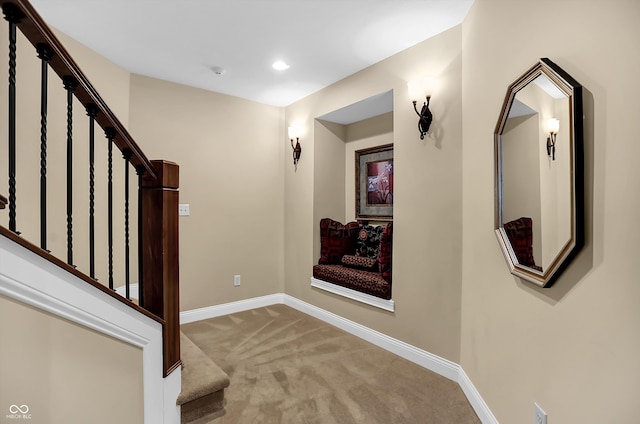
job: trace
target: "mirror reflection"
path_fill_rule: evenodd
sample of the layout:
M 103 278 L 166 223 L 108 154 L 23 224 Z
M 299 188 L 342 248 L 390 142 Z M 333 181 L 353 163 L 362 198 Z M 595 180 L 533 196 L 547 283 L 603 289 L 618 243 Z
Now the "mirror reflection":
M 517 92 L 509 112 L 502 135 L 503 181 L 503 210 L 502 223 L 513 246 L 522 244 L 518 237 L 526 237 L 530 232 L 532 239 L 529 253 L 517 252 L 519 263 L 542 271 L 548 267 L 558 253 L 571 238 L 571 189 L 570 162 L 566 159 L 569 154 L 569 98 L 544 75 L 540 75 Z M 547 148 L 547 139 L 550 133 L 547 122 L 555 118 L 559 124 L 554 147 L 558 160 L 553 160 Z
M 575 132 L 575 85 L 569 84 L 558 74 L 547 66 L 543 60 L 510 87 L 496 131 L 497 176 L 496 229 L 498 238 L 512 273 L 545 287 L 549 286 L 579 246 L 576 230 L 576 156 L 576 134 L 581 135 L 582 131 Z

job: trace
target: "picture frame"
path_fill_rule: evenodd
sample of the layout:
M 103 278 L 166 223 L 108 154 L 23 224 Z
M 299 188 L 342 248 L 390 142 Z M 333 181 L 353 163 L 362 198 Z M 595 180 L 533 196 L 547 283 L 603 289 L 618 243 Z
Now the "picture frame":
M 372 220 L 383 221 L 391 221 L 393 217 L 394 173 L 393 143 L 355 151 L 355 181 L 356 219 L 364 221 Z

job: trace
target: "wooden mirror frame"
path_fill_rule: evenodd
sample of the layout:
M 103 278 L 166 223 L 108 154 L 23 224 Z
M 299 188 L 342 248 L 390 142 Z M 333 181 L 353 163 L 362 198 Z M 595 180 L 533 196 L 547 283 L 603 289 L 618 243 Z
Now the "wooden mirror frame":
M 494 223 L 495 233 L 511 274 L 541 287 L 551 287 L 569 264 L 584 244 L 584 163 L 583 142 L 584 144 L 582 86 L 567 73 L 549 59 L 543 58 L 509 86 L 494 133 L 495 175 L 495 218 Z M 557 159 L 569 161 L 571 197 L 570 202 L 571 223 L 570 238 L 564 245 L 545 269 L 520 264 L 504 226 L 503 217 L 503 176 L 502 135 L 516 94 L 540 75 L 545 76 L 560 90 L 566 95 L 569 101 L 569 157 Z

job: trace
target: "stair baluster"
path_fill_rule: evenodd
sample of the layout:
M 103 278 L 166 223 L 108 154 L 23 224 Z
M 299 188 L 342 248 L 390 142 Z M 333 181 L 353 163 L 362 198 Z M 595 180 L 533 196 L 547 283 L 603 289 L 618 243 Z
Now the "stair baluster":
M 90 277 L 96 280 L 95 269 L 95 185 L 95 135 L 94 131 L 95 123 L 95 118 L 99 112 L 97 108 L 93 103 L 86 106 L 87 115 L 89 116 L 89 200 L 89 250 L 90 272 Z
M 109 287 L 112 291 L 114 288 L 113 267 L 114 263 L 113 258 L 113 145 L 116 135 L 115 128 L 109 127 L 105 129 L 105 133 L 108 143 L 108 196 L 108 232 L 108 281 Z
M 48 46 L 40 42 L 37 47 L 37 52 L 38 56 L 41 60 L 41 135 L 40 139 L 41 143 L 40 162 L 40 246 L 43 250 L 49 251 L 47 249 L 47 130 L 48 86 L 48 63 L 51 58 L 51 54 Z
M 73 77 L 69 76 L 64 76 L 63 81 L 64 88 L 67 92 L 67 169 L 67 210 L 67 263 L 71 266 L 75 268 L 73 261 L 73 191 L 73 170 L 72 166 L 73 162 L 73 93 L 77 87 L 77 83 Z
M 130 300 L 130 244 L 129 235 L 130 233 L 129 222 L 129 160 L 131 159 L 132 153 L 128 148 L 123 151 L 123 157 L 125 160 L 125 180 L 124 184 L 125 194 L 125 210 L 124 208 L 125 216 L 125 297 Z
M 146 172 L 145 168 L 141 166 L 136 166 L 136 173 L 138 176 L 138 207 L 139 205 L 138 214 L 138 302 L 141 307 L 144 307 L 144 292 L 143 288 L 144 283 L 143 272 L 143 248 L 141 240 L 143 239 L 142 230 L 143 226 L 142 219 L 142 194 L 143 178 Z
M 8 109 L 8 159 L 9 189 L 9 229 L 17 234 L 16 227 L 16 82 L 17 26 L 21 19 L 21 14 L 14 5 L 5 3 L 2 8 L 6 19 L 9 23 L 9 74 Z

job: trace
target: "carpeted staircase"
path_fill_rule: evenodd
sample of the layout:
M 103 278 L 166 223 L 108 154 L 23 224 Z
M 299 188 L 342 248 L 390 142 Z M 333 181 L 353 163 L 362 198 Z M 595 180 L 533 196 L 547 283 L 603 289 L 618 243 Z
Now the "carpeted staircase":
M 224 389 L 229 386 L 230 381 L 229 376 L 195 345 L 185 334 L 181 333 L 182 382 L 182 389 L 176 403 L 181 406 L 181 424 L 194 424 L 202 419 L 209 420 L 213 419 L 224 414 L 225 401 L 224 396 Z

